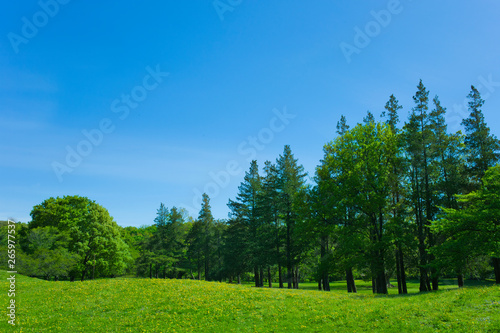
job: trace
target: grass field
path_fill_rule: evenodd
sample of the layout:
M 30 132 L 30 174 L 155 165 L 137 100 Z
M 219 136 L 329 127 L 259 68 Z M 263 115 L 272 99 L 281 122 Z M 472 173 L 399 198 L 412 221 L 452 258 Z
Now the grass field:
M 14 328 L 7 323 L 7 316 L 2 316 L 0 332 L 369 332 L 373 331 L 398 332 L 500 332 L 500 286 L 472 286 L 461 289 L 450 289 L 437 292 L 405 295 L 374 296 L 368 293 L 368 285 L 359 281 L 361 294 L 349 295 L 341 288 L 342 283 L 335 283 L 333 292 L 321 292 L 313 290 L 286 290 L 251 287 L 247 285 L 232 285 L 221 283 L 186 280 L 136 279 L 109 279 L 81 282 L 49 282 L 17 275 L 16 288 L 17 324 Z M 5 313 L 8 296 L 7 272 L 0 271 L 2 293 L 0 297 Z

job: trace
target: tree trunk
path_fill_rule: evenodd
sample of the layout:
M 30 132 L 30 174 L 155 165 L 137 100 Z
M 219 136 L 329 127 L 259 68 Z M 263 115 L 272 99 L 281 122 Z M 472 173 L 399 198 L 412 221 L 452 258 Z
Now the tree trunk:
M 404 258 L 402 249 L 400 244 L 399 249 L 399 253 L 400 267 L 400 271 L 402 288 L 402 292 L 403 294 L 407 294 L 407 289 L 406 276 L 404 262 Z
M 96 279 L 95 278 L 95 267 L 96 263 L 95 259 L 95 255 L 94 253 L 93 267 L 92 276 L 92 280 Z
M 439 281 L 438 270 L 434 267 L 432 267 L 430 271 L 431 271 L 431 278 L 432 290 L 436 292 L 439 288 Z M 429 232 L 429 237 L 428 235 L 430 247 L 434 246 L 435 245 L 435 241 L 433 235 L 428 228 Z M 431 262 L 431 263 L 435 260 L 435 256 L 431 253 L 429 256 L 429 262 Z
M 328 291 L 330 291 L 329 279 L 328 274 L 328 270 L 325 266 L 325 259 L 327 254 L 328 248 L 328 240 L 327 236 L 323 236 L 321 237 L 320 246 L 320 273 L 322 277 L 320 281 L 322 280 L 323 284 L 323 290 Z
M 288 289 L 292 289 L 293 275 L 293 269 L 291 261 L 291 255 L 290 250 L 291 242 L 291 238 L 290 231 L 291 233 L 290 223 L 287 223 L 287 240 L 286 238 L 287 245 L 286 249 L 287 269 L 287 287 Z
M 439 279 L 437 275 L 435 277 L 433 274 L 432 281 L 432 289 L 433 291 L 437 291 L 439 288 L 439 283 L 438 285 Z
M 399 254 L 399 250 L 398 247 L 395 251 L 396 270 L 397 281 L 398 289 L 398 294 L 402 294 L 403 292 L 402 286 L 401 271 Z
M 268 281 L 268 287 L 271 288 L 272 288 L 272 282 L 271 273 L 271 269 L 269 265 L 267 269 Z
M 197 274 L 198 280 L 201 280 L 201 261 L 200 256 L 198 251 L 197 264 Z
M 464 284 L 463 274 L 458 274 L 457 278 L 458 282 L 458 287 L 461 288 L 465 285 Z
M 294 285 L 294 289 L 299 289 L 299 285 L 300 279 L 299 270 L 298 266 L 295 267 L 294 282 L 295 282 Z
M 209 265 L 208 258 L 205 259 L 204 267 L 205 279 L 206 281 L 210 281 L 209 272 Z
M 322 278 L 318 279 L 318 290 L 321 291 L 322 291 L 322 279 L 320 279 Z
M 427 280 L 426 281 L 427 290 L 429 291 L 433 290 L 431 288 L 431 286 L 430 280 L 427 274 L 426 276 Z
M 323 280 L 322 278 L 323 284 L 323 289 L 326 291 L 330 291 L 330 284 L 329 279 L 328 272 L 324 272 L 323 275 Z
M 237 283 L 240 284 L 241 284 L 241 276 L 239 273 L 237 276 Z
M 378 294 L 388 294 L 387 287 L 385 272 L 382 271 L 378 273 L 377 278 L 376 286 L 376 290 Z
M 496 284 L 500 284 L 500 258 L 492 258 L 492 262 L 494 269 L 495 276 L 495 280 Z
M 279 281 L 279 288 L 284 288 L 283 279 L 282 271 L 282 267 L 281 264 L 278 264 Z
M 264 271 L 262 266 L 260 266 L 260 283 L 259 287 L 263 287 L 264 283 Z
M 357 292 L 353 275 L 351 266 L 347 269 L 346 270 L 346 277 L 348 293 L 355 293 Z
M 259 271 L 257 266 L 254 266 L 254 277 L 255 287 L 260 287 L 260 284 Z
M 82 280 L 82 283 L 85 279 L 85 277 L 87 269 L 86 266 L 82 272 L 81 282 Z

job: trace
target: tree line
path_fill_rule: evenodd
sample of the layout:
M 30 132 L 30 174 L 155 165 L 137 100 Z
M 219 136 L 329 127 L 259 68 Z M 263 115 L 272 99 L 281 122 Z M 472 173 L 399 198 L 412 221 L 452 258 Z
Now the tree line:
M 182 209 L 160 205 L 153 225 L 120 228 L 104 208 L 89 199 L 78 197 L 51 198 L 33 208 L 31 222 L 20 228 L 22 250 L 21 265 L 29 275 L 56 276 L 80 279 L 128 274 L 152 278 L 186 278 L 238 282 L 251 279 L 256 286 L 298 288 L 301 281 L 316 281 L 320 290 L 330 291 L 330 279 L 346 279 L 348 292 L 356 292 L 356 279 L 372 280 L 373 293 L 387 293 L 390 279 L 396 277 L 398 293 L 407 293 L 406 280 L 411 277 L 420 280 L 420 291 L 438 290 L 440 277 L 456 276 L 460 287 L 466 277 L 493 278 L 500 284 L 500 144 L 487 126 L 482 111 L 484 102 L 474 85 L 468 97 L 469 117 L 461 121 L 465 132 L 449 133 L 445 120 L 446 109 L 437 96 L 429 101 L 429 92 L 420 80 L 405 122 L 400 124 L 399 114 L 403 108 L 394 95 L 390 96 L 378 123 L 369 111 L 362 122 L 351 128 L 343 115 L 336 125 L 337 137 L 324 146 L 324 155 L 311 182 L 288 145 L 274 162 L 266 161 L 260 170 L 257 161 L 252 161 L 235 197 L 228 202 L 230 213 L 227 220 L 217 220 L 212 216 L 209 197 L 204 193 L 199 215 L 195 220 Z

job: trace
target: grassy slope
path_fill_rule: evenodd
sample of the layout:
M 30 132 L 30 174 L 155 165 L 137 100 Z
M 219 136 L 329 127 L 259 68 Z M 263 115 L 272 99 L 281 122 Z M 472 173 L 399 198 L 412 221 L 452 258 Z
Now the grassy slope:
M 47 282 L 18 275 L 16 296 L 18 323 L 14 331 L 7 323 L 6 316 L 2 316 L 0 331 L 45 332 L 179 332 L 183 331 L 218 332 L 304 332 L 368 332 L 373 330 L 395 332 L 435 332 L 442 331 L 465 332 L 500 332 L 500 286 L 477 287 L 403 296 L 348 295 L 344 292 L 333 291 L 329 293 L 310 290 L 298 290 L 260 289 L 242 286 L 186 280 L 110 279 L 81 282 Z M 7 304 L 7 284 L 5 271 L 0 271 L 1 304 Z

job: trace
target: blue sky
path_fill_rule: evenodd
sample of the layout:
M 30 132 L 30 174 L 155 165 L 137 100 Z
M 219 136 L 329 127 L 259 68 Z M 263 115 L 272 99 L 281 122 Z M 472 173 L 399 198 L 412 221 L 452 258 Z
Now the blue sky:
M 351 125 L 361 122 L 368 109 L 378 118 L 390 95 L 394 93 L 404 108 L 400 114 L 401 120 L 406 120 L 419 79 L 448 109 L 449 130 L 460 130 L 459 120 L 467 114 L 463 102 L 473 83 L 487 100 L 482 111 L 495 136 L 500 136 L 500 26 L 498 19 L 500 4 L 493 0 L 475 1 L 292 1 L 252 2 L 244 0 L 196 1 L 122 1 L 118 4 L 60 0 L 11 2 L 0 14 L 0 219 L 13 218 L 27 223 L 32 207 L 50 197 L 76 194 L 89 197 L 107 208 L 121 226 L 152 224 L 159 205 L 185 207 L 195 218 L 200 208 L 198 194 L 207 191 L 211 196 L 212 210 L 216 218 L 227 218 L 227 200 L 234 197 L 252 158 L 262 166 L 266 160 L 275 160 L 287 143 L 311 177 L 323 154 L 323 145 L 334 138 L 336 121 L 344 114 Z

